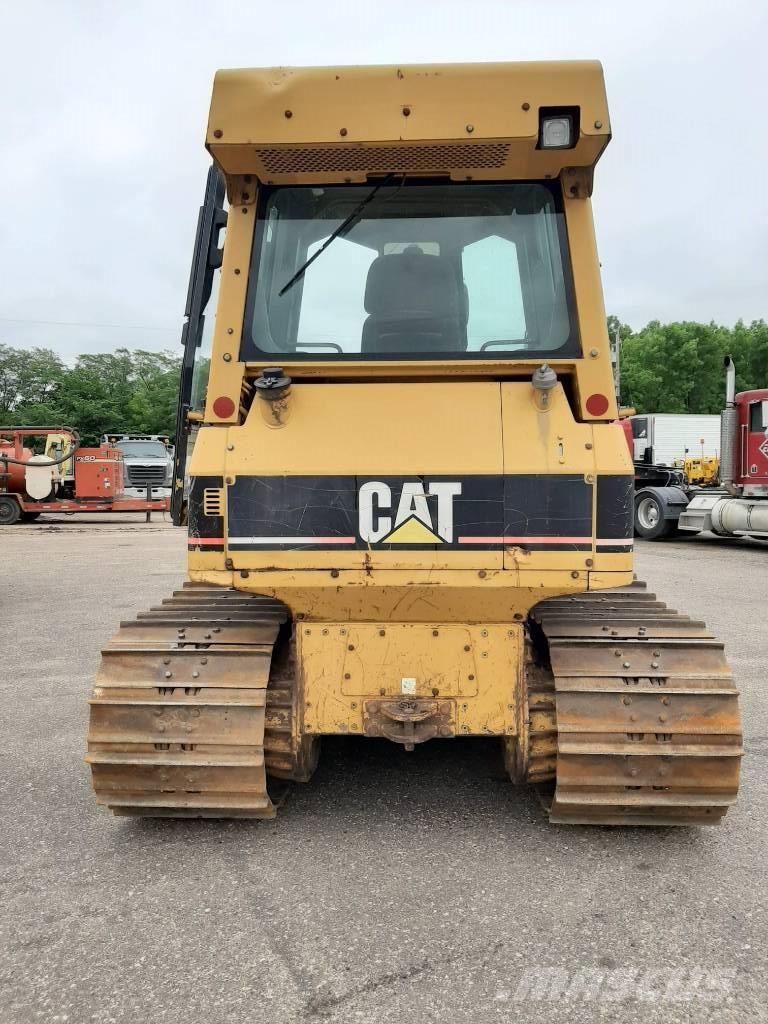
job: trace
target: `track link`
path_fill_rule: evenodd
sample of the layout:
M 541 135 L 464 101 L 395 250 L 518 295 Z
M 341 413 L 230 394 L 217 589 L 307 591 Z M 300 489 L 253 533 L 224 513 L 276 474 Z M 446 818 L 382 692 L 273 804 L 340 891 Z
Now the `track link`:
M 187 584 L 158 606 L 123 624 L 103 653 L 91 700 L 87 756 L 97 800 L 117 814 L 159 817 L 275 817 L 275 807 L 267 791 L 266 773 L 293 778 L 308 777 L 314 766 L 313 751 L 298 739 L 296 686 L 288 642 L 277 644 L 281 628 L 287 633 L 288 609 L 273 599 L 203 585 Z
M 617 825 L 681 825 L 718 823 L 737 796 L 742 742 L 737 693 L 721 644 L 700 623 L 667 608 L 639 582 L 629 587 L 549 600 L 535 607 L 531 615 L 534 640 L 546 639 L 548 668 L 539 665 L 528 688 L 531 751 L 536 731 L 535 701 L 545 705 L 540 741 L 550 751 L 553 727 L 556 732 L 556 787 L 549 820 L 563 823 Z M 551 761 L 529 759 L 530 769 L 542 768 L 531 781 L 551 775 Z M 548 675 L 554 690 L 554 715 L 550 689 L 540 681 Z

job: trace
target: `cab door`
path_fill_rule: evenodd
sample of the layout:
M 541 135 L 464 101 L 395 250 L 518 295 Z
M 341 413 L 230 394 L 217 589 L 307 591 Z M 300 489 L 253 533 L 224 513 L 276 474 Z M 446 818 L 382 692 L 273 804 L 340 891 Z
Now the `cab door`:
M 750 483 L 768 484 L 768 399 L 759 399 L 749 403 L 748 408 L 745 453 L 745 475 Z

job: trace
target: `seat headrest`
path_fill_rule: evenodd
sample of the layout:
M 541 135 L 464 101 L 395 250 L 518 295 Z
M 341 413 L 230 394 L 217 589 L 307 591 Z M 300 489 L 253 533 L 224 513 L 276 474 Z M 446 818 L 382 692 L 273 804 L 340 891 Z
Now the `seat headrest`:
M 400 317 L 452 317 L 457 315 L 460 309 L 459 286 L 449 262 L 443 257 L 425 253 L 416 246 L 410 246 L 402 253 L 379 256 L 372 262 L 368 272 L 364 301 L 365 309 L 369 314 Z

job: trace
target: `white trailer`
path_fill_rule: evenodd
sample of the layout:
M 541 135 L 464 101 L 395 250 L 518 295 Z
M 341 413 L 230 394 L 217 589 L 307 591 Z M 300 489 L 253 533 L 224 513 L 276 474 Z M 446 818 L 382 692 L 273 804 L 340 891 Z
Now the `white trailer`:
M 632 415 L 631 420 L 634 448 L 634 461 L 664 466 L 672 466 L 675 461 L 687 457 L 720 456 L 720 415 L 660 414 Z

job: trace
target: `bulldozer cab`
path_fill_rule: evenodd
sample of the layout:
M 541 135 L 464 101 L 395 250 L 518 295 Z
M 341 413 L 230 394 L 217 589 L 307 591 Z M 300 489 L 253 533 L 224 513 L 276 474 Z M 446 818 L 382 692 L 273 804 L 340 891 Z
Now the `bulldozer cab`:
M 630 465 L 613 429 L 594 430 L 617 416 L 590 209 L 594 165 L 611 136 L 601 70 L 594 61 L 544 64 L 225 71 L 216 75 L 207 139 L 214 162 L 201 215 L 189 300 L 179 425 L 197 436 L 194 472 L 183 472 L 186 438 L 177 439 L 176 510 L 186 494 L 191 512 L 191 555 L 201 567 L 355 568 L 517 568 L 575 573 L 566 589 L 586 589 L 588 572 L 628 573 L 632 548 L 626 509 L 631 487 Z M 244 473 L 229 451 L 257 450 L 258 473 Z M 214 527 L 202 513 L 205 497 L 225 510 L 226 526 Z M 202 312 L 214 289 L 218 299 L 215 328 Z

